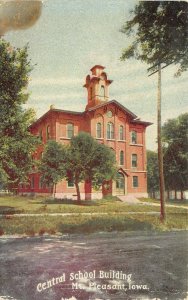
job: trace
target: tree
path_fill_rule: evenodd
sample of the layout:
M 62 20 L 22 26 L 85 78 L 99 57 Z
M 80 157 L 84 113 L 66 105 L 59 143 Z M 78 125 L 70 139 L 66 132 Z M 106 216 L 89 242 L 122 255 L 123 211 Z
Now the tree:
M 28 173 L 32 170 L 33 164 L 32 155 L 39 141 L 29 132 L 28 128 L 34 119 L 34 111 L 31 109 L 24 109 L 23 106 L 27 101 L 29 96 L 26 90 L 31 70 L 31 65 L 28 59 L 27 46 L 22 49 L 13 49 L 8 42 L 0 38 L 0 103 L 1 107 L 0 114 L 0 171 L 1 175 L 0 180 L 9 187 L 13 188 L 17 188 L 20 182 L 26 182 L 28 179 Z
M 55 194 L 56 190 L 56 186 L 58 182 L 62 180 L 65 177 L 66 173 L 65 168 L 66 158 L 67 160 L 66 155 L 65 148 L 60 144 L 55 141 L 51 140 L 50 139 L 46 145 L 39 167 L 39 171 L 41 174 L 41 178 L 42 182 L 50 186 L 52 185 L 53 189 L 53 194 Z
M 122 26 L 121 31 L 123 33 L 134 36 L 133 42 L 126 48 L 124 50 L 121 57 L 122 60 L 133 57 L 139 60 L 146 62 L 147 64 L 154 65 L 161 63 L 170 64 L 173 62 L 175 64 L 179 64 L 177 75 L 180 75 L 182 71 L 187 70 L 188 64 L 188 36 L 187 32 L 188 24 L 188 3 L 185 1 L 140 1 L 135 7 L 132 13 L 133 17 Z
M 188 147 L 187 131 L 188 125 L 188 113 L 183 113 L 179 117 L 172 119 L 168 120 L 162 127 L 162 136 L 165 149 L 164 154 L 164 161 L 165 179 L 165 183 L 168 190 L 175 190 L 175 191 L 179 190 L 183 192 L 188 188 L 188 184 L 187 180 L 188 176 L 188 155 L 187 151 Z
M 155 194 L 158 190 L 159 192 L 159 177 L 158 162 L 157 153 L 153 151 L 149 150 L 147 152 L 147 178 L 148 188 L 148 192 L 152 194 L 152 198 L 153 196 L 155 199 Z
M 163 162 L 163 156 L 161 138 L 161 64 L 164 67 L 170 64 L 180 64 L 179 68 L 176 75 L 180 75 L 182 71 L 186 70 L 188 66 L 188 37 L 187 33 L 188 19 L 188 3 L 181 1 L 177 2 L 167 1 L 140 1 L 138 5 L 135 6 L 132 19 L 126 22 L 120 31 L 127 34 L 127 35 L 134 34 L 134 38 L 132 44 L 123 51 L 121 58 L 123 60 L 133 57 L 150 65 L 153 73 L 158 72 L 158 95 L 157 102 L 158 130 L 158 151 L 159 173 L 160 185 L 161 221 L 164 221 L 166 217 L 164 193 L 165 189 L 164 183 Z
M 67 153 L 66 174 L 67 180 L 73 181 L 75 185 L 77 193 L 77 199 L 79 203 L 81 199 L 80 194 L 79 183 L 87 180 L 92 182 L 93 185 L 97 187 L 101 186 L 103 181 L 112 179 L 116 173 L 115 160 L 115 156 L 112 150 L 108 147 L 102 144 L 100 144 L 92 137 L 88 134 L 81 131 L 78 135 L 72 138 L 70 144 L 67 149 Z

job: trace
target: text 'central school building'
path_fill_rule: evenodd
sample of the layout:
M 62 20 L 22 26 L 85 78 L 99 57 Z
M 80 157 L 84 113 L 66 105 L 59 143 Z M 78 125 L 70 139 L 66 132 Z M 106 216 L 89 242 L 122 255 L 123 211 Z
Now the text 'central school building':
M 84 112 L 79 112 L 57 109 L 53 107 L 35 122 L 31 125 L 31 132 L 35 135 L 39 135 L 45 145 L 50 138 L 60 143 L 67 144 L 73 135 L 77 135 L 81 131 L 87 132 L 100 143 L 103 143 L 115 151 L 118 168 L 116 179 L 104 184 L 99 191 L 94 190 L 90 182 L 84 182 L 80 184 L 81 199 L 99 199 L 108 194 L 117 195 L 125 195 L 130 194 L 142 197 L 147 197 L 147 182 L 145 137 L 146 127 L 153 123 L 141 121 L 137 116 L 115 100 L 109 100 L 109 87 L 112 82 L 104 71 L 104 67 L 96 64 L 91 70 L 91 74 L 86 76 L 86 81 L 84 85 L 87 91 L 87 104 Z M 51 187 L 43 185 L 39 173 L 34 173 L 30 175 L 30 185 L 21 185 L 18 192 L 25 193 L 31 193 L 48 194 L 52 193 Z M 56 197 L 61 198 L 76 198 L 76 190 L 72 182 L 67 182 L 66 179 L 56 185 Z M 36 159 L 40 159 L 44 150 L 44 146 L 40 146 L 37 151 L 36 155 Z

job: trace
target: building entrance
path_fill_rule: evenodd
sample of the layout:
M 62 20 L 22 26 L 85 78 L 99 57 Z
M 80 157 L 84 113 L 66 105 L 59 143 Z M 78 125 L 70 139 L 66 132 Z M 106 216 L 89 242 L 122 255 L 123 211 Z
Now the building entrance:
M 118 172 L 116 176 L 116 195 L 125 195 L 125 178 L 123 174 Z

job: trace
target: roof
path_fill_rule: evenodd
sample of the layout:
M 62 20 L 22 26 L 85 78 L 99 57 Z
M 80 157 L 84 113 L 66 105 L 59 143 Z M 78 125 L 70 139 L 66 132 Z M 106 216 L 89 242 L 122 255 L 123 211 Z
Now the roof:
M 79 112 L 66 110 L 51 108 L 53 109 L 48 110 L 47 112 L 34 122 L 30 125 L 30 128 L 34 126 L 41 121 L 46 118 L 47 114 L 48 115 L 52 112 L 60 112 L 69 114 L 80 115 L 80 116 L 83 115 L 84 112 Z
M 30 125 L 30 129 L 31 128 L 42 121 L 42 120 L 46 118 L 46 116 L 50 114 L 52 112 L 56 112 L 70 114 L 81 116 L 85 114 L 88 111 L 93 111 L 97 109 L 106 105 L 113 104 L 114 104 L 118 106 L 126 113 L 132 118 L 131 123 L 144 125 L 145 126 L 149 126 L 153 124 L 153 123 L 140 120 L 137 116 L 117 101 L 115 100 L 111 100 L 90 108 L 85 111 L 81 112 L 72 111 L 52 108 L 49 110 L 32 124 Z
M 100 65 L 96 65 L 94 66 L 89 70 L 91 71 L 96 68 L 105 69 L 105 67 Z
M 88 111 L 92 111 L 98 109 L 96 108 L 102 107 L 109 104 L 113 104 L 113 103 L 120 107 L 120 108 L 130 115 L 133 119 L 137 118 L 137 115 L 136 115 L 126 108 L 121 104 L 117 101 L 115 100 L 111 100 L 107 102 L 105 102 L 103 103 L 93 107 L 89 108 Z

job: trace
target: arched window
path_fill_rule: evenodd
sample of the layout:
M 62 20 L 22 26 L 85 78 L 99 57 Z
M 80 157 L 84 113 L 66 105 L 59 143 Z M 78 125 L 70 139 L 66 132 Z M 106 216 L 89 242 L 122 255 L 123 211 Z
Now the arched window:
M 102 136 L 102 126 L 100 122 L 98 124 L 97 122 L 96 133 L 97 138 L 101 138 Z
M 132 167 L 135 168 L 137 167 L 137 154 L 132 154 Z
M 46 129 L 46 139 L 49 140 L 50 138 L 50 126 L 48 125 Z
M 101 85 L 100 92 L 100 96 L 103 98 L 105 98 L 105 89 L 104 85 Z
M 124 165 L 124 151 L 120 151 L 120 165 Z
M 135 131 L 131 131 L 131 143 L 133 144 L 137 144 L 137 132 Z
M 74 135 L 74 125 L 72 123 L 68 123 L 67 126 L 67 138 L 72 138 Z
M 107 139 L 114 139 L 114 124 L 110 122 L 107 124 Z
M 122 125 L 120 125 L 119 130 L 119 138 L 120 140 L 124 140 L 124 126 Z

